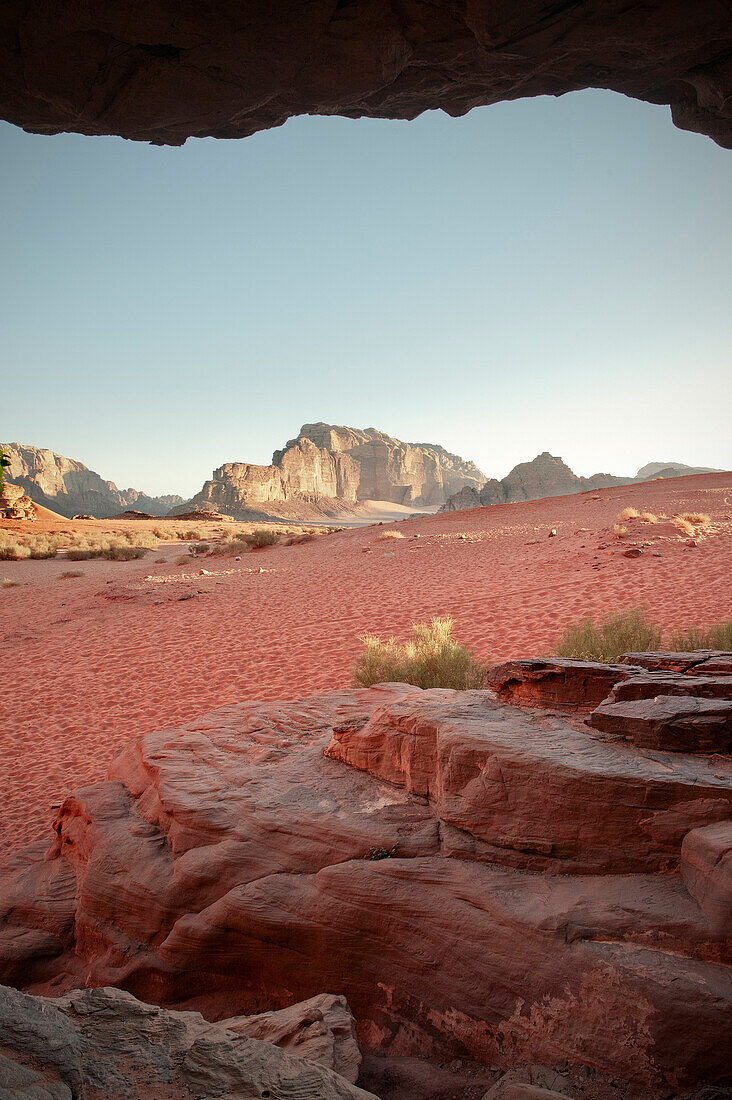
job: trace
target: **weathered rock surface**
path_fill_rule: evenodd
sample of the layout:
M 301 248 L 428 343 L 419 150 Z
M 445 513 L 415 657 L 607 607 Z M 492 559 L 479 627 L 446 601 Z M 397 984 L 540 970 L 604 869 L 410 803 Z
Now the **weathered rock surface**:
M 225 1024 L 232 1031 L 273 1044 L 300 1058 L 307 1059 L 327 1067 L 354 1084 L 357 1080 L 361 1063 L 361 1056 L 356 1037 L 355 1021 L 344 996 L 323 994 L 277 1011 L 271 1011 L 252 1016 L 234 1017 Z
M 587 719 L 588 724 L 601 731 L 619 736 L 643 748 L 689 753 L 728 753 L 732 745 L 732 701 L 717 698 L 657 695 L 651 698 L 618 702 L 608 701 L 599 705 Z
M 318 513 L 335 515 L 346 505 L 365 500 L 377 500 L 418 507 L 442 504 L 450 494 L 466 484 L 480 487 L 486 477 L 472 464 L 436 445 L 404 443 L 372 428 L 362 430 L 319 423 L 303 425 L 297 438 L 290 440 L 282 450 L 275 452 L 270 467 L 231 461 L 213 472 L 213 477 L 183 509 L 212 508 L 242 517 L 266 516 L 292 518 Z
M 633 679 L 640 669 L 623 664 L 609 664 L 574 659 L 553 658 L 545 659 L 514 660 L 489 668 L 486 683 L 503 701 L 522 706 L 550 708 L 581 712 L 588 712 L 606 699 L 615 686 Z
M 69 518 L 82 513 L 101 518 L 108 518 L 132 506 L 156 516 L 163 516 L 174 506 L 182 502 L 182 497 L 175 495 L 151 497 L 134 489 L 119 490 L 112 482 L 103 480 L 99 475 L 80 463 L 47 449 L 11 443 L 1 446 L 11 460 L 7 475 L 36 503 Z
M 726 820 L 690 831 L 685 837 L 682 846 L 681 870 L 686 887 L 695 899 L 717 933 L 728 937 L 732 936 L 732 820 Z
M 12 0 L 5 5 L 0 52 L 3 73 L 0 116 L 31 131 L 109 134 L 178 145 L 190 136 L 243 137 L 300 113 L 412 119 L 424 110 L 439 108 L 458 116 L 476 106 L 525 96 L 556 95 L 588 87 L 607 88 L 654 103 L 670 103 L 676 125 L 710 135 L 722 145 L 731 146 L 729 49 L 731 32 L 727 7 L 712 0 L 667 0 L 648 4 L 611 2 L 603 6 L 602 17 L 588 0 L 556 9 L 534 0 L 522 5 L 364 4 L 299 0 L 258 5 L 226 2 L 186 8 L 163 0 L 141 6 L 72 0 L 58 7 Z
M 694 897 L 680 875 L 686 834 L 732 818 L 732 789 L 721 761 L 674 753 L 645 754 L 630 744 L 608 740 L 556 714 L 507 706 L 485 692 L 420 691 L 403 684 L 289 702 L 226 707 L 180 729 L 158 732 L 133 743 L 112 767 L 110 779 L 75 792 L 60 808 L 53 847 L 30 849 L 8 860 L 0 878 L 0 974 L 36 993 L 82 985 L 116 985 L 147 999 L 199 1008 L 218 1019 L 267 1012 L 328 991 L 346 996 L 357 1020 L 360 1044 L 371 1050 L 433 1058 L 466 1057 L 509 1068 L 524 1063 L 585 1065 L 651 1087 L 723 1081 L 732 1035 L 730 945 L 717 921 L 719 889 L 706 857 L 687 856 Z
M 266 1096 L 291 1097 L 300 1100 L 375 1100 L 372 1094 L 359 1089 L 326 1067 L 291 1056 L 272 1044 L 246 1036 L 237 1020 L 211 1024 L 196 1012 L 174 1012 L 141 1002 L 119 989 L 77 990 L 54 1000 L 29 996 L 0 986 L 0 1093 L 3 1097 L 78 1098 L 121 1100 L 151 1095 L 160 1100 L 225 1097 L 234 1100 L 258 1100 Z
M 608 696 L 608 702 L 616 702 L 647 699 L 652 699 L 658 696 L 668 696 L 681 695 L 732 700 L 732 677 L 719 672 L 715 675 L 713 665 L 709 675 L 696 675 L 698 668 L 710 668 L 704 664 L 695 666 L 685 673 L 677 673 L 666 671 L 634 675 L 619 681 L 613 686 Z
M 37 510 L 34 503 L 21 486 L 4 481 L 0 488 L 0 519 L 9 519 L 35 521 L 37 517 Z
M 719 651 L 707 650 L 698 650 L 685 652 L 631 652 L 623 654 L 619 660 L 645 669 L 650 672 L 667 671 L 681 673 L 693 670 L 693 674 L 703 673 L 709 670 L 709 662 L 712 658 L 723 661 L 720 671 L 727 671 L 730 655 Z

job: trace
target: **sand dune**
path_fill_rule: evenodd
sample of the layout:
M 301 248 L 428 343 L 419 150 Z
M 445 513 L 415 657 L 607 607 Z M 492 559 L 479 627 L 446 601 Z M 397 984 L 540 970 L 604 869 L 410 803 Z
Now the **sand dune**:
M 368 631 L 404 635 L 413 621 L 450 613 L 457 619 L 456 634 L 486 660 L 550 652 L 566 622 L 580 616 L 644 603 L 665 629 L 707 624 L 732 613 L 732 474 L 711 474 L 408 520 L 394 526 L 405 539 L 379 540 L 383 527 L 356 528 L 292 547 L 279 546 L 241 558 L 203 558 L 204 576 L 190 566 L 174 566 L 178 547 L 127 564 L 95 560 L 72 564 L 84 576 L 62 580 L 68 561 L 0 562 L 0 576 L 22 583 L 0 590 L 0 634 L 3 656 L 1 738 L 5 777 L 0 828 L 5 845 L 16 845 L 44 834 L 56 803 L 72 788 L 104 776 L 109 762 L 130 740 L 145 731 L 181 723 L 217 706 L 248 699 L 292 698 L 348 685 L 361 634 Z M 692 545 L 669 524 L 633 527 L 628 540 L 649 542 L 640 558 L 624 557 L 627 545 L 611 532 L 619 512 L 628 506 L 668 516 L 687 511 L 707 512 L 713 521 Z

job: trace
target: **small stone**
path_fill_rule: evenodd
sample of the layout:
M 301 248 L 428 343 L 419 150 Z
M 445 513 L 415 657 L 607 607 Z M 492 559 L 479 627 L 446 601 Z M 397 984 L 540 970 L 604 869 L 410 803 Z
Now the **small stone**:
M 552 528 L 549 533 L 548 537 L 556 537 L 557 533 L 557 529 Z
M 203 568 L 199 570 L 199 575 L 203 576 L 207 576 L 212 574 L 207 570 Z
M 623 556 L 630 558 L 637 558 L 643 555 L 643 551 L 638 547 L 631 547 L 624 551 L 623 552 Z

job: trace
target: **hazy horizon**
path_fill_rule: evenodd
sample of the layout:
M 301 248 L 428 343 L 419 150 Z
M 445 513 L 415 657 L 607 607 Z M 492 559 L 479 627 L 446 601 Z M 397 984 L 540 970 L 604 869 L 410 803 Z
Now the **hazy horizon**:
M 584 477 L 599 472 L 630 475 L 651 460 L 730 469 L 730 256 L 732 252 L 732 176 L 729 154 L 706 138 L 674 128 L 667 110 L 607 92 L 585 92 L 478 108 L 461 120 L 430 111 L 412 123 L 303 117 L 243 141 L 190 140 L 183 148 L 161 148 L 110 138 L 29 135 L 5 123 L 0 126 L 5 169 L 0 189 L 8 215 L 0 228 L 4 379 L 0 439 L 49 448 L 81 462 L 121 487 L 192 496 L 217 467 L 230 460 L 262 464 L 306 423 L 318 421 L 379 429 L 403 440 L 438 443 L 496 478 L 547 449 Z

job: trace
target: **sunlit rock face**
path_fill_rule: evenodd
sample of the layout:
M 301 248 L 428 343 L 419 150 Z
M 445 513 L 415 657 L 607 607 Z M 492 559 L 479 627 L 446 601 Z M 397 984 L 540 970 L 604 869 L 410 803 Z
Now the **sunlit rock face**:
M 354 505 L 363 500 L 379 500 L 416 508 L 440 505 L 463 486 L 481 487 L 486 478 L 474 464 L 448 452 L 439 445 L 405 443 L 373 428 L 361 429 L 318 423 L 303 425 L 298 436 L 274 453 L 271 466 L 263 466 L 240 462 L 229 462 L 213 472 L 213 476 L 184 508 L 216 509 L 233 515 L 244 516 L 263 511 L 276 516 L 309 518 L 315 511 L 326 509 L 325 514 L 338 514 L 343 505 Z
M 628 2 L 550 4 L 545 1 L 479 3 L 475 0 L 391 3 L 386 0 L 220 0 L 215 5 L 156 0 L 140 5 L 127 0 L 73 0 L 53 6 L 39 0 L 6 0 L 0 29 L 0 116 L 31 131 L 112 134 L 164 144 L 181 144 L 190 136 L 244 137 L 303 113 L 409 119 L 428 109 L 440 108 L 457 117 L 477 106 L 528 96 L 557 95 L 584 88 L 606 88 L 653 103 L 670 104 L 676 125 L 708 135 L 723 146 L 732 147 L 732 27 L 728 7 L 719 0 Z

